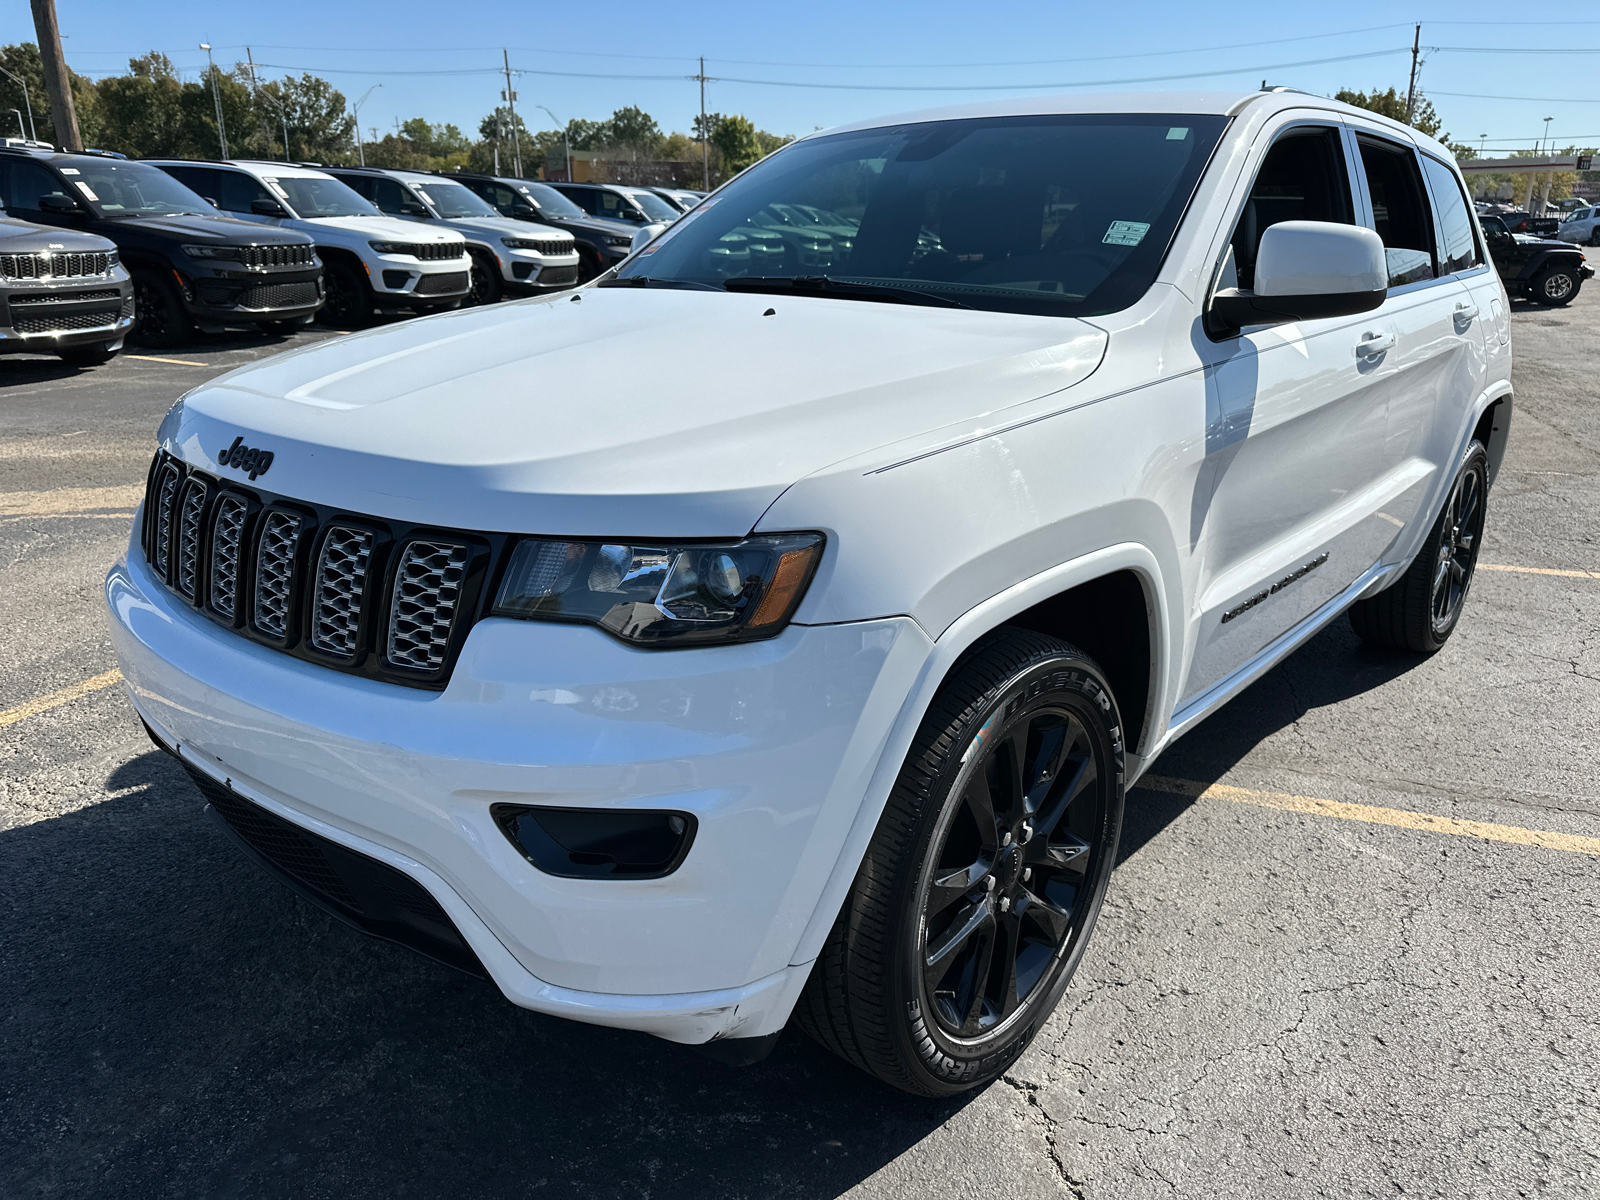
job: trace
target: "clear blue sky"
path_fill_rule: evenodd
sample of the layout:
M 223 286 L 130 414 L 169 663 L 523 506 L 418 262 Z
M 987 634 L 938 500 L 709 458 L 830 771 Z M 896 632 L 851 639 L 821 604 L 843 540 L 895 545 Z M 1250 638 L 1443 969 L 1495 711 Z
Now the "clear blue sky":
M 534 129 L 554 124 L 533 106 L 543 103 L 561 117 L 603 118 L 622 105 L 639 104 L 669 130 L 687 131 L 698 106 L 696 57 L 705 54 L 710 111 L 742 112 L 767 131 L 796 134 L 862 117 L 996 96 L 1079 90 L 1104 81 L 1107 89 L 1254 89 L 1263 79 L 1316 92 L 1406 85 L 1412 21 L 1423 23 L 1422 83 L 1454 138 L 1495 147 L 1529 146 L 1549 115 L 1554 143 L 1600 145 L 1600 18 L 1560 24 L 1558 14 L 1588 15 L 1583 7 L 1434 2 L 1409 12 L 1371 0 L 1332 5 L 1258 2 L 1069 5 L 1013 0 L 886 5 L 828 0 L 807 3 L 547 4 L 273 0 L 272 4 L 57 0 L 66 53 L 73 69 L 94 77 L 125 72 L 128 57 L 160 49 L 191 79 L 205 69 L 202 40 L 212 43 L 220 63 L 244 59 L 248 44 L 269 76 L 308 68 L 331 79 L 351 101 L 380 82 L 362 109 L 362 126 L 393 130 L 396 118 L 454 122 L 468 133 L 499 100 L 501 47 L 509 48 L 521 110 Z M 0 40 L 34 40 L 28 6 L 13 0 L 0 15 Z M 1199 73 L 1206 77 L 1120 81 Z M 1529 47 L 1546 53 L 1497 52 Z

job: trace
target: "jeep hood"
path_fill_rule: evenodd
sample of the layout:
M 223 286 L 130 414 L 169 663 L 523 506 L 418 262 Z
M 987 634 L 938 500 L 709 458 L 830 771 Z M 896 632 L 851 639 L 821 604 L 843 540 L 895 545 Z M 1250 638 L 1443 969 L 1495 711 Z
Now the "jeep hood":
M 832 464 L 882 449 L 886 463 L 992 425 L 995 412 L 1075 385 L 1096 370 L 1106 335 L 1085 321 L 834 299 L 658 289 L 593 288 L 540 299 L 449 313 L 321 342 L 233 372 L 190 392 L 161 430 L 167 449 L 226 478 L 243 478 L 236 469 L 216 467 L 216 455 L 236 440 L 275 456 L 255 487 L 364 514 L 470 529 L 580 536 L 711 537 L 744 534 L 790 483 Z

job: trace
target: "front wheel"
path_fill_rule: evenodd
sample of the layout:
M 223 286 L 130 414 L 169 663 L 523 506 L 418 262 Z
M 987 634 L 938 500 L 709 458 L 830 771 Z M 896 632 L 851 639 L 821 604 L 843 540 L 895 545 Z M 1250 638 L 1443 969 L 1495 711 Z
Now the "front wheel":
M 471 272 L 470 291 L 463 303 L 467 306 L 482 306 L 498 302 L 502 298 L 503 286 L 498 264 L 491 255 L 475 252 L 471 256 Z
M 606 270 L 605 266 L 598 252 L 591 248 L 583 245 L 578 245 L 579 263 L 578 280 L 580 284 L 588 282 L 596 278 Z
M 324 304 L 318 315 L 324 322 L 335 329 L 348 329 L 359 328 L 370 322 L 374 301 L 365 281 L 354 267 L 343 261 L 334 261 L 326 265 L 324 278 L 325 294 Z
M 1485 524 L 1487 488 L 1487 452 L 1482 443 L 1473 440 L 1423 548 L 1401 579 L 1376 595 L 1356 602 L 1348 612 L 1353 631 L 1369 644 L 1430 655 L 1442 647 L 1458 624 L 1473 578 Z
M 1578 293 L 1581 281 L 1576 269 L 1565 265 L 1554 265 L 1544 269 L 1529 285 L 1529 294 L 1534 301 L 1544 306 L 1563 306 L 1571 302 Z
M 192 333 L 192 325 L 182 301 L 175 288 L 158 271 L 141 269 L 133 274 L 135 310 L 134 338 L 144 346 L 155 348 L 171 348 L 183 344 Z
M 915 738 L 852 888 L 813 969 L 796 1011 L 799 1024 L 821 1044 L 883 1081 L 916 1095 L 946 1096 L 995 1080 L 1024 1051 L 1056 1005 L 1083 955 L 1114 864 L 1123 811 L 1123 744 L 1118 713 L 1108 684 L 1094 661 L 1063 641 L 1031 632 L 1003 628 L 979 644 L 941 689 Z

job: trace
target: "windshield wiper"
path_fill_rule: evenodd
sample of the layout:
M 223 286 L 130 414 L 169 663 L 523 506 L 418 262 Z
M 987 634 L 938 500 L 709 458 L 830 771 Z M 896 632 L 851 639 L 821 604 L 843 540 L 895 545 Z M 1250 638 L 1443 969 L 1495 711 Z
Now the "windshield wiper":
M 834 279 L 826 275 L 814 276 L 735 277 L 723 280 L 725 290 L 776 293 L 787 292 L 818 295 L 835 295 L 839 297 L 968 309 L 972 306 L 951 298 L 913 288 L 894 285 L 860 283 Z
M 631 276 L 627 277 L 616 277 L 597 283 L 597 287 L 640 287 L 683 288 L 716 291 L 721 290 L 717 286 L 700 281 L 667 279 L 642 276 Z

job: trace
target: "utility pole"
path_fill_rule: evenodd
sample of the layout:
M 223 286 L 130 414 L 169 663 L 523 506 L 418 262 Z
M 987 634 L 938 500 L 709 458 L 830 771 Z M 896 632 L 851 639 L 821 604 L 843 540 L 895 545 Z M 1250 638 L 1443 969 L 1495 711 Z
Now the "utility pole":
M 287 129 L 286 108 L 281 96 L 277 104 L 280 117 L 284 147 L 285 162 L 289 161 L 290 154 L 289 139 Z M 258 103 L 262 100 L 251 48 L 247 46 L 247 61 L 251 76 L 253 93 Z M 270 155 L 270 136 L 269 134 L 267 150 Z M 359 139 L 359 129 L 357 133 Z
M 1415 114 L 1416 82 L 1419 62 L 1420 42 L 1420 24 L 1416 24 L 1415 28 L 1414 41 L 1411 54 L 1411 66 L 1406 109 L 1406 124 L 1411 125 Z
M 62 49 L 54 0 L 31 0 L 38 44 L 41 56 L 43 73 L 58 145 L 66 152 L 81 152 L 83 148 L 71 88 L 71 80 Z
M 17 84 L 23 92 L 28 121 L 25 136 L 31 140 L 37 140 L 30 95 L 25 81 L 19 76 L 1 66 L 0 73 Z
M 509 120 L 513 145 L 513 154 L 515 177 L 522 178 L 522 161 L 520 157 L 520 141 L 518 136 L 515 109 L 516 94 L 512 87 L 511 73 L 509 69 L 508 51 L 503 48 L 503 62 L 506 86 L 503 96 L 509 108 Z
M 708 149 L 709 131 L 706 121 L 705 90 L 706 79 L 704 67 L 704 58 L 702 55 L 699 59 L 699 72 L 695 79 L 699 82 L 700 98 L 700 138 L 702 145 L 703 175 L 702 184 L 706 191 L 712 190 L 709 172 L 709 153 Z
M 219 143 L 222 159 L 226 160 L 230 157 L 227 143 L 216 68 L 211 51 L 211 45 L 207 43 L 200 43 L 199 47 L 207 52 L 210 69 L 215 111 L 219 134 Z

